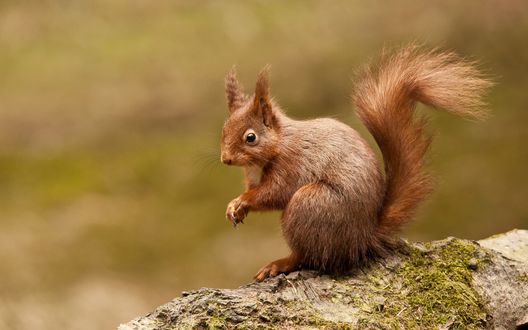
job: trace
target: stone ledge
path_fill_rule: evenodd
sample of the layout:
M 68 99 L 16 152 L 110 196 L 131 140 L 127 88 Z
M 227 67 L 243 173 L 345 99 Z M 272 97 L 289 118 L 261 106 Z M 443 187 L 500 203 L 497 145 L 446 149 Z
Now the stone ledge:
M 184 292 L 181 297 L 157 308 L 151 313 L 119 326 L 119 330 L 190 329 L 229 329 L 266 328 L 289 329 L 293 328 L 314 329 L 394 329 L 436 328 L 441 329 L 513 329 L 528 325 L 528 230 L 514 230 L 479 241 L 471 241 L 454 238 L 424 243 L 403 243 L 400 249 L 391 257 L 373 262 L 347 276 L 333 277 L 310 271 L 301 271 L 275 277 L 260 283 L 252 283 L 236 289 L 215 289 L 205 288 L 190 292 Z

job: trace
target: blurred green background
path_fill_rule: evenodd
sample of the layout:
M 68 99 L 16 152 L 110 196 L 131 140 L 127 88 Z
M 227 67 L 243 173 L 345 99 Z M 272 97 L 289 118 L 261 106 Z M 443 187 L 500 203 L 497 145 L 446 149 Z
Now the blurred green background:
M 451 236 L 476 239 L 515 228 L 528 227 L 528 179 L 525 168 L 528 161 L 528 5 L 526 1 L 307 1 L 1 1 L 0 15 L 0 329 L 110 329 L 179 295 L 181 291 L 207 286 L 235 287 L 247 283 L 261 265 L 286 253 L 278 223 L 278 213 L 251 214 L 244 225 L 235 231 L 224 218 L 225 205 L 243 190 L 241 170 L 220 165 L 218 154 L 220 129 L 226 114 L 223 79 L 230 67 L 236 63 L 241 81 L 251 90 L 255 75 L 266 62 L 272 65 L 272 92 L 292 117 L 334 116 L 367 134 L 353 114 L 349 99 L 352 72 L 378 54 L 382 48 L 417 40 L 427 45 L 450 49 L 481 63 L 481 67 L 497 81 L 488 98 L 493 115 L 484 123 L 467 122 L 446 114 L 427 111 L 436 138 L 430 157 L 431 169 L 437 176 L 438 188 L 415 222 L 403 232 L 410 240 L 429 240 Z

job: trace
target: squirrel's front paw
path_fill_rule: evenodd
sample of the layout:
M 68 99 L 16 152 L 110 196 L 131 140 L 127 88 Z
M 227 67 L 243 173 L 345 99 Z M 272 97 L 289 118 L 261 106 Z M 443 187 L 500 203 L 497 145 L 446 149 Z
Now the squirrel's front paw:
M 242 223 L 248 212 L 248 205 L 238 197 L 230 202 L 227 207 L 226 214 L 226 218 L 232 222 L 235 227 L 238 223 Z

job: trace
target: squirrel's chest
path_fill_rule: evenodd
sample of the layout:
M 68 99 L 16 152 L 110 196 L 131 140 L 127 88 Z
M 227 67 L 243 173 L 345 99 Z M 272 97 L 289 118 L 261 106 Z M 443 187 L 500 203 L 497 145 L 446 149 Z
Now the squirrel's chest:
M 246 184 L 248 187 L 252 187 L 260 184 L 262 178 L 263 170 L 261 167 L 257 166 L 247 166 L 249 167 L 245 167 L 245 172 Z

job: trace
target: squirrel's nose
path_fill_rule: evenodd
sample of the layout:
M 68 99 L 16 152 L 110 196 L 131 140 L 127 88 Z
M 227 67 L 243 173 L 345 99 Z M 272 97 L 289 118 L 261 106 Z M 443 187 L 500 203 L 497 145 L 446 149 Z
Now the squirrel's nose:
M 231 165 L 232 163 L 232 159 L 224 155 L 221 155 L 221 162 L 227 165 Z

